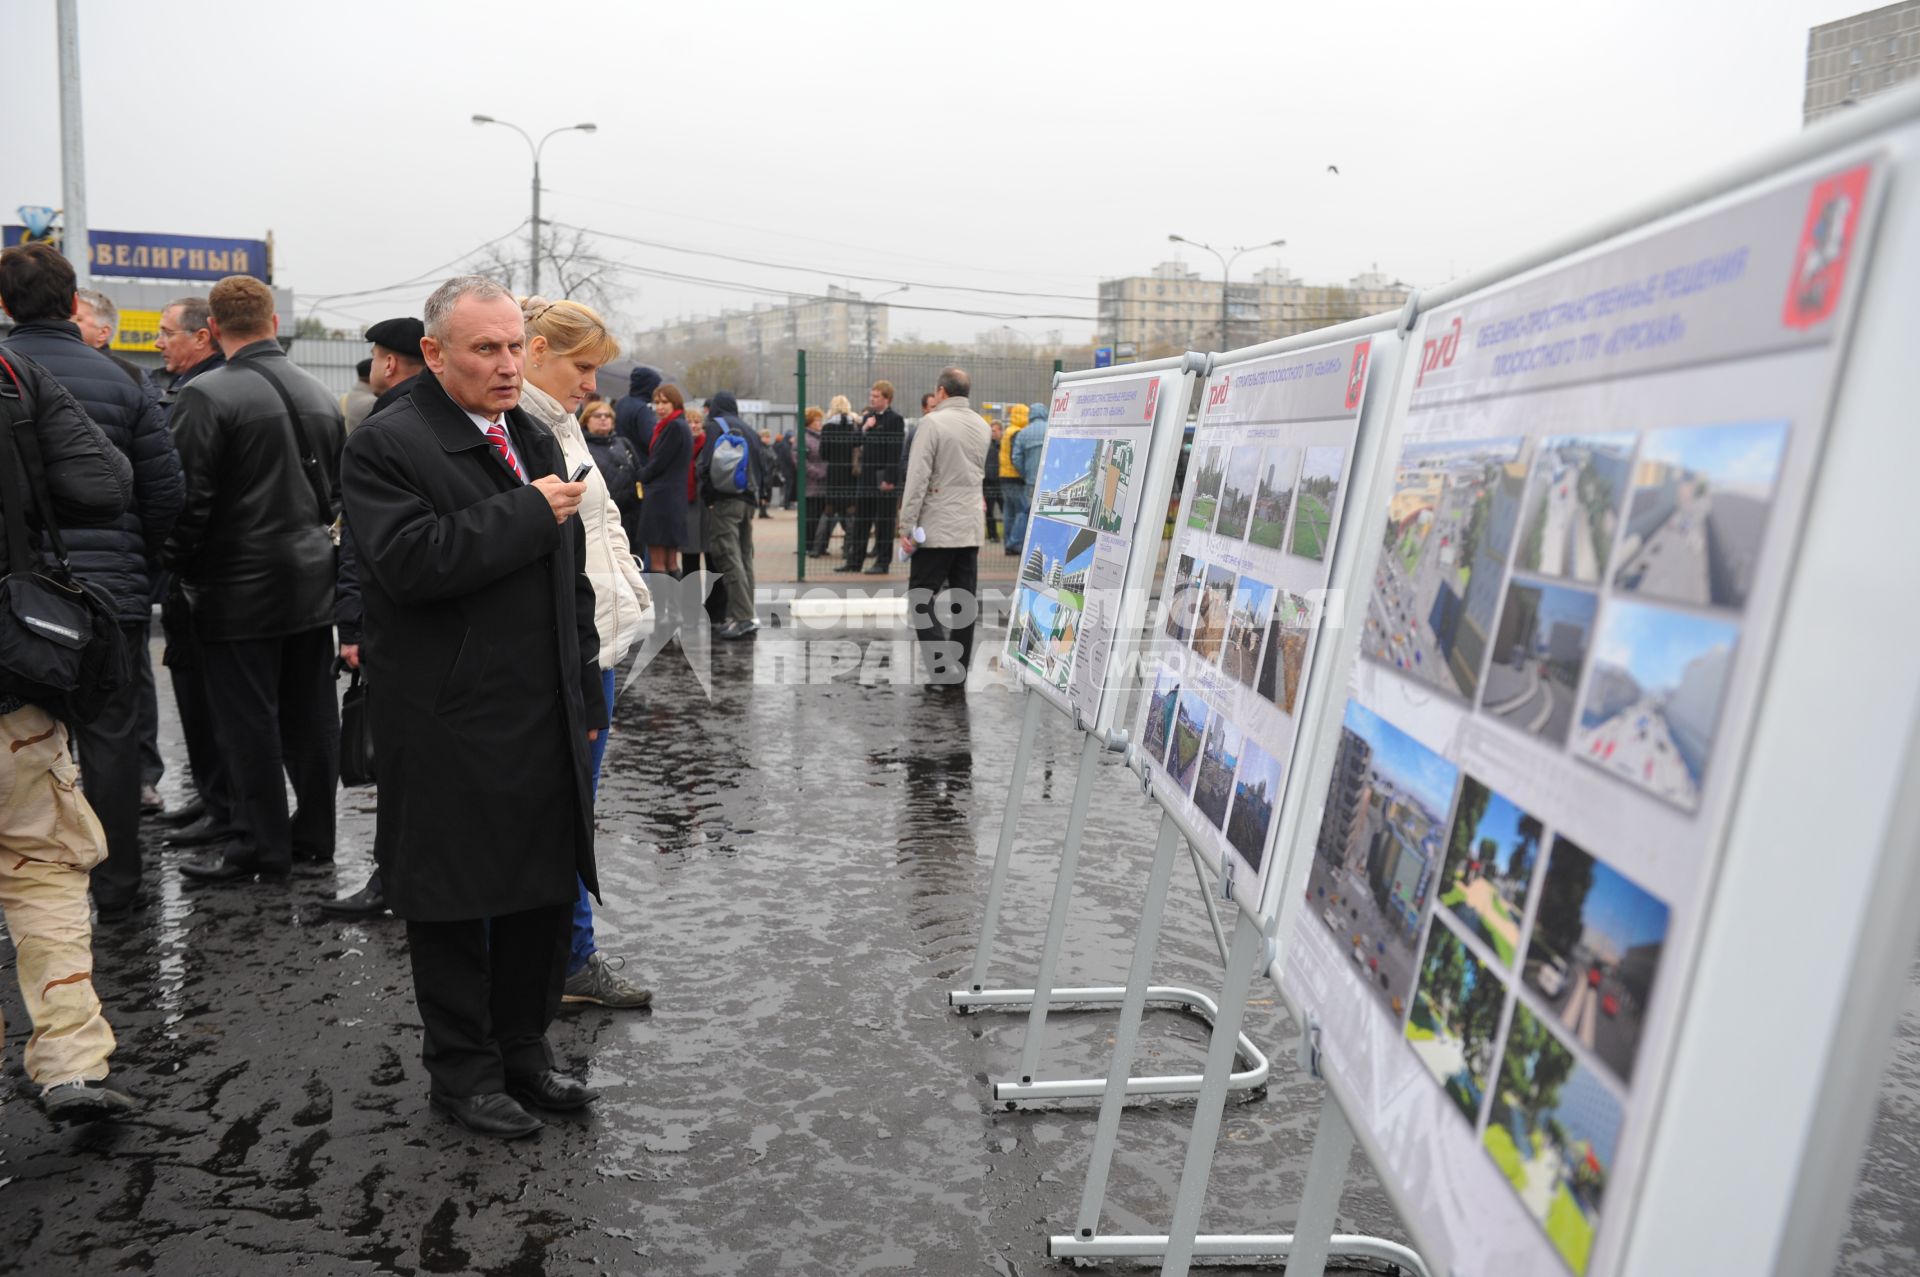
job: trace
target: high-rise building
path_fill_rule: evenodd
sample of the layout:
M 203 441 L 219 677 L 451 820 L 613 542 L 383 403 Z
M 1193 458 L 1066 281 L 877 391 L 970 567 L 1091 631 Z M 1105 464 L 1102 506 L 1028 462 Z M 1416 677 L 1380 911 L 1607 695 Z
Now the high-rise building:
M 1147 275 L 1104 280 L 1099 285 L 1096 338 L 1101 343 L 1131 344 L 1140 349 L 1159 346 L 1205 349 L 1232 348 L 1312 330 L 1342 320 L 1396 309 L 1404 305 L 1411 288 L 1374 270 L 1355 276 L 1345 285 L 1309 285 L 1280 266 L 1267 267 L 1253 274 L 1249 281 L 1231 283 L 1226 299 L 1227 336 L 1222 342 L 1222 286 L 1176 261 L 1160 263 Z
M 1338 746 L 1329 796 L 1318 841 L 1318 853 L 1323 859 L 1338 864 L 1347 858 L 1349 846 L 1360 827 L 1364 825 L 1371 766 L 1371 747 L 1366 740 L 1350 730 L 1343 730 Z
M 1920 0 L 1903 1 L 1810 28 L 1808 37 L 1806 83 L 1803 100 L 1803 124 L 1809 124 L 1892 87 L 1920 77 Z

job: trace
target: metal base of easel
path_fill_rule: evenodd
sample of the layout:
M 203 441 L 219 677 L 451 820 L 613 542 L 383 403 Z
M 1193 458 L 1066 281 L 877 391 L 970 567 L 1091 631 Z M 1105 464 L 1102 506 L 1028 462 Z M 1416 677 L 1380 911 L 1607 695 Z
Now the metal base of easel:
M 1054 1259 L 1102 1259 L 1163 1258 L 1170 1242 L 1167 1235 L 1108 1235 L 1086 1239 L 1068 1235 L 1050 1236 L 1047 1256 Z M 1193 1239 L 1192 1255 L 1197 1258 L 1243 1258 L 1289 1260 L 1295 1244 L 1293 1234 L 1205 1234 Z M 1330 1255 L 1390 1262 L 1420 1277 L 1430 1277 L 1418 1254 L 1405 1246 L 1369 1236 L 1335 1234 L 1330 1237 Z
M 993 1098 L 1011 1108 L 1023 1102 L 1104 1097 L 1108 1084 L 1107 1077 L 993 1082 Z M 1210 1029 L 1220 1014 L 1215 1000 L 1202 992 L 1177 986 L 1149 986 L 1145 1001 L 1183 1007 L 1206 1021 Z M 964 1013 L 977 1008 L 1025 1007 L 1034 1001 L 1034 989 L 1003 989 L 978 992 L 951 991 L 948 1005 Z M 1177 1095 L 1198 1093 L 1204 1079 L 1200 1073 L 1127 1077 L 1125 1095 Z M 1250 1068 L 1231 1074 L 1228 1085 L 1230 1091 L 1263 1087 L 1270 1074 L 1270 1060 L 1243 1032 L 1237 1040 L 1238 1056 L 1250 1062 Z M 1120 1006 L 1128 990 L 1120 987 L 1059 988 L 1052 991 L 1051 1000 L 1055 1004 L 1106 1007 Z

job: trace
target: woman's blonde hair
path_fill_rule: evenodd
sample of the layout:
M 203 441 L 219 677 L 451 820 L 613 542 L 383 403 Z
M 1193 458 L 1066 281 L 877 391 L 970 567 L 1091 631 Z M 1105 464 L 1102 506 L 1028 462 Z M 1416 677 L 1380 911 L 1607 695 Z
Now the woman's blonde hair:
M 583 403 L 577 413 L 578 420 L 584 425 L 595 414 L 603 411 L 610 416 L 616 416 L 615 406 L 613 402 L 603 399 L 597 399 Z
M 519 298 L 528 339 L 538 335 L 545 339 L 554 354 L 561 357 L 581 356 L 601 366 L 620 356 L 620 346 L 603 321 L 591 308 L 571 300 L 550 301 L 538 295 Z
M 835 414 L 844 414 L 851 415 L 852 407 L 847 395 L 835 395 L 830 402 L 828 411 Z

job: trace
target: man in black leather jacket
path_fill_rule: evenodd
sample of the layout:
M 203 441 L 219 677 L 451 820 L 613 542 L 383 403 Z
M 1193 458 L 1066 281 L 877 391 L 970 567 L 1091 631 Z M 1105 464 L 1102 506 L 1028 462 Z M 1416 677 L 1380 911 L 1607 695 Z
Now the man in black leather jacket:
M 209 297 L 211 327 L 228 364 L 193 380 L 175 406 L 171 423 L 187 480 L 187 502 L 163 553 L 185 585 L 207 682 L 212 689 L 216 733 L 231 782 L 237 842 L 181 867 L 183 874 L 204 881 L 286 876 L 295 860 L 328 863 L 333 859 L 339 723 L 332 667 L 338 467 L 346 433 L 337 400 L 323 385 L 288 361 L 277 340 L 271 290 L 251 277 L 231 276 L 214 285 Z M 289 816 L 282 770 L 294 789 L 297 809 Z
M 143 681 L 150 681 L 148 638 L 152 593 L 149 564 L 181 511 L 183 491 L 180 463 L 150 387 L 129 377 L 111 358 L 85 343 L 74 320 L 77 301 L 76 277 L 70 263 L 48 244 L 32 244 L 9 250 L 0 269 L 0 302 L 17 323 L 5 349 L 27 354 L 68 390 L 134 468 L 134 503 L 109 527 L 77 528 L 65 539 L 77 575 L 111 597 L 135 673 L 94 720 L 73 730 L 89 799 L 105 830 L 110 855 L 93 880 L 95 900 L 105 921 L 118 920 L 143 901 L 139 825 L 143 764 L 139 723 Z

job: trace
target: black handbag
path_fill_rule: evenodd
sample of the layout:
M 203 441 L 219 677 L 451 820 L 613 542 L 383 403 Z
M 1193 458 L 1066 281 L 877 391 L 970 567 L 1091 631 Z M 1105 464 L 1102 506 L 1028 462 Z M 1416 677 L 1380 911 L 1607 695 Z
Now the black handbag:
M 361 786 L 375 783 L 374 750 L 370 706 L 367 694 L 367 683 L 361 667 L 351 669 L 350 683 L 342 698 L 340 714 L 341 727 L 339 757 L 340 781 L 345 786 Z
M 53 514 L 25 385 L 5 359 L 0 357 L 0 435 L 0 495 L 7 541 L 7 574 L 0 578 L 0 689 L 69 723 L 90 723 L 128 681 L 128 657 L 111 603 L 100 590 L 75 578 Z M 51 564 L 40 562 L 26 520 L 29 488 L 55 561 Z

